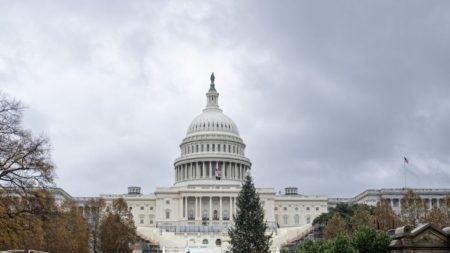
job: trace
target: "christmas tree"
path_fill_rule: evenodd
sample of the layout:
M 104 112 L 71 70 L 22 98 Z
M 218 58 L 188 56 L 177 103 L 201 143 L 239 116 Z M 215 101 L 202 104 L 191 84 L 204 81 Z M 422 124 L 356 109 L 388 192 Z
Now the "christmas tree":
M 236 253 L 269 253 L 271 243 L 272 233 L 268 234 L 266 232 L 267 223 L 264 219 L 264 213 L 262 204 L 261 204 L 259 195 L 256 191 L 251 177 L 247 175 L 244 183 L 236 201 L 237 211 L 233 216 L 234 222 L 234 228 L 229 229 L 228 233 L 230 237 L 231 252 Z

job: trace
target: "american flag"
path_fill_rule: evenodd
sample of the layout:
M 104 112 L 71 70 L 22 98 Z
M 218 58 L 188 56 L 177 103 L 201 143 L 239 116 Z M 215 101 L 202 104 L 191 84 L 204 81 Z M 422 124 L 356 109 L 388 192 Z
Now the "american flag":
M 215 172 L 216 180 L 220 180 L 221 178 L 221 171 L 217 168 L 215 168 Z

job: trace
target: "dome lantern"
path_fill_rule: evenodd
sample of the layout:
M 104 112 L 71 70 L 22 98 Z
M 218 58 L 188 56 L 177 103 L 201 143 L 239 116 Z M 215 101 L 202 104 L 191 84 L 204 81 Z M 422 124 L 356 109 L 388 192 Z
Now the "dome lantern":
M 206 93 L 207 99 L 207 105 L 205 109 L 205 110 L 212 109 L 219 109 L 220 111 L 218 101 L 219 94 L 215 88 L 215 84 L 214 82 L 215 78 L 214 73 L 212 73 L 210 78 L 211 82 L 209 91 Z

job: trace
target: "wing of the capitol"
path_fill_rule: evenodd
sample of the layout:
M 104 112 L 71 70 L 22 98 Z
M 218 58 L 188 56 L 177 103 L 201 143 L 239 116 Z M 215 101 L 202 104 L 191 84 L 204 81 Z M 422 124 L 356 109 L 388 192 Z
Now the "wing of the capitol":
M 228 228 L 233 225 L 233 215 L 236 211 L 236 200 L 245 176 L 253 170 L 251 160 L 245 156 L 246 145 L 241 137 L 236 123 L 219 108 L 219 94 L 216 89 L 213 74 L 209 89 L 206 94 L 207 103 L 201 114 L 192 120 L 187 129 L 187 133 L 180 145 L 180 156 L 174 162 L 173 167 L 174 185 L 169 187 L 158 187 L 152 194 L 142 194 L 140 186 L 130 186 L 126 194 L 104 194 L 100 196 L 110 203 L 116 198 L 123 197 L 131 208 L 138 234 L 145 239 L 157 243 L 164 252 L 185 252 L 187 248 L 191 252 L 225 252 L 229 246 Z M 281 245 L 287 241 L 293 240 L 309 229 L 314 218 L 340 202 L 350 203 L 364 203 L 375 206 L 381 197 L 388 199 L 393 207 L 398 209 L 400 199 L 406 191 L 402 189 L 367 190 L 353 198 L 339 198 L 329 199 L 325 196 L 306 196 L 298 193 L 298 187 L 286 187 L 283 194 L 276 192 L 274 188 L 257 188 L 263 205 L 268 227 L 267 232 L 273 232 L 272 252 L 277 252 Z M 416 191 L 432 205 L 440 205 L 445 195 L 450 193 L 450 189 L 416 189 Z M 71 198 L 64 190 L 57 188 L 54 193 L 61 198 Z M 74 198 L 82 209 L 88 198 Z M 220 180 L 216 179 L 217 171 L 220 171 Z

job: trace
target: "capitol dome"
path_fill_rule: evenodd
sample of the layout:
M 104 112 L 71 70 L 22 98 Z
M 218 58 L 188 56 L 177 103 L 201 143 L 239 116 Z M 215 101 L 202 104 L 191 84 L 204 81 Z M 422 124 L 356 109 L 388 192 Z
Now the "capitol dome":
M 249 159 L 245 157 L 245 149 L 246 145 L 240 137 L 238 127 L 232 119 L 223 113 L 219 107 L 218 100 L 219 94 L 215 88 L 214 75 L 212 73 L 210 88 L 206 94 L 207 98 L 207 103 L 206 107 L 201 114 L 196 117 L 189 125 L 186 136 L 180 145 L 181 153 L 180 157 L 176 159 L 174 164 L 175 170 L 175 185 L 203 184 L 216 183 L 216 173 L 220 173 L 220 184 L 238 183 L 244 180 L 246 174 L 251 168 L 251 163 Z
M 233 120 L 226 115 L 220 110 L 216 110 L 212 109 L 213 110 L 206 110 L 201 114 L 194 119 L 189 126 L 187 133 L 187 135 L 204 132 L 212 131 L 216 131 L 233 134 L 239 136 L 239 132 L 237 127 Z

